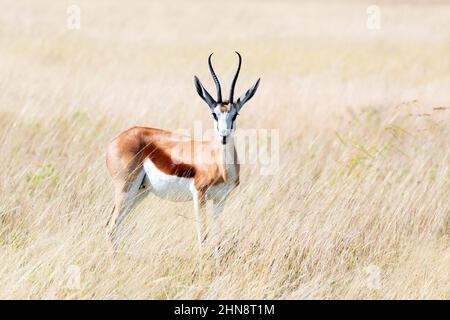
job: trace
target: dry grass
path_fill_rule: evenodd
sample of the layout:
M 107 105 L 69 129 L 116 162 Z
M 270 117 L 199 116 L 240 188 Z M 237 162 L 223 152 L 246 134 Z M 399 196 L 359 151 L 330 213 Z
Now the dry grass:
M 66 30 L 66 2 L 36 1 L 15 1 L 3 5 L 0 14 L 0 191 L 0 298 L 363 298 L 450 298 L 449 182 L 450 90 L 450 3 L 403 3 L 379 2 L 383 18 L 381 31 L 371 31 L 366 28 L 366 4 L 359 1 L 324 4 L 288 1 L 232 2 L 226 5 L 208 1 L 157 3 L 145 1 L 76 1 L 81 7 L 81 31 Z M 263 81 L 254 99 L 242 110 L 238 125 L 242 128 L 275 128 L 280 130 L 280 166 L 276 176 L 260 176 L 258 166 L 244 165 L 239 189 L 234 192 L 222 217 L 222 257 L 198 256 L 190 204 L 174 204 L 150 196 L 124 224 L 121 253 L 112 256 L 102 231 L 112 205 L 112 188 L 104 164 L 104 147 L 114 135 L 134 124 L 172 129 L 189 128 L 197 118 L 210 124 L 207 108 L 194 91 L 193 77 L 195 73 L 212 89 L 205 58 L 215 50 L 215 64 L 225 86 L 235 67 L 234 49 L 243 53 L 244 63 L 237 90 L 243 93 L 260 75 Z

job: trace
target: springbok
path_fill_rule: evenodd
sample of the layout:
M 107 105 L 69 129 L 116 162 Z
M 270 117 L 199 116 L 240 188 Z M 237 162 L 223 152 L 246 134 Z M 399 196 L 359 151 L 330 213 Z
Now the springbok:
M 211 61 L 212 52 L 208 59 L 209 68 L 217 90 L 217 100 L 214 100 L 195 75 L 195 87 L 199 95 L 207 104 L 214 120 L 215 132 L 215 138 L 211 141 L 198 141 L 182 135 L 159 129 L 142 127 L 133 127 L 121 133 L 111 141 L 107 149 L 106 162 L 109 173 L 113 180 L 115 188 L 115 204 L 110 218 L 107 224 L 107 233 L 113 241 L 117 228 L 131 210 L 150 192 L 160 197 L 174 201 L 188 201 L 193 200 L 197 237 L 200 244 L 206 239 L 205 208 L 207 199 L 213 199 L 214 218 L 218 217 L 223 210 L 225 201 L 228 195 L 239 183 L 239 165 L 233 139 L 236 118 L 243 105 L 252 98 L 258 87 L 260 79 L 243 95 L 234 102 L 234 91 L 241 65 L 241 55 L 237 52 L 239 59 L 238 67 L 231 84 L 229 100 L 222 100 L 221 85 L 214 71 Z

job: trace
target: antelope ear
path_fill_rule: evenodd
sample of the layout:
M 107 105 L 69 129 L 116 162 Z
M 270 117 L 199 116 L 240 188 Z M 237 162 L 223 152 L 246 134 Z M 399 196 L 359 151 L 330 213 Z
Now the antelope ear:
M 214 108 L 215 107 L 217 103 L 216 102 L 203 86 L 197 76 L 195 76 L 195 84 L 197 92 L 202 99 L 207 103 L 210 108 Z
M 238 99 L 236 103 L 237 109 L 238 113 L 239 112 L 243 105 L 253 97 L 259 85 L 260 81 L 260 79 L 258 79 L 256 83 L 243 95 Z

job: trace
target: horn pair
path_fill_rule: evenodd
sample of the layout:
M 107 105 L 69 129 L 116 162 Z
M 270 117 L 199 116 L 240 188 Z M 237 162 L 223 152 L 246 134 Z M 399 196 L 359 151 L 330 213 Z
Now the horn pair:
M 222 103 L 222 97 L 221 86 L 219 81 L 214 71 L 211 60 L 211 55 L 212 57 L 213 53 L 211 53 L 208 59 L 209 68 L 213 79 L 215 83 L 217 92 L 217 101 L 218 103 Z M 234 77 L 231 84 L 229 100 L 230 103 L 233 103 L 234 95 L 234 91 L 237 79 L 240 71 L 241 65 L 241 56 L 236 50 L 236 54 L 238 55 L 239 60 L 237 69 Z

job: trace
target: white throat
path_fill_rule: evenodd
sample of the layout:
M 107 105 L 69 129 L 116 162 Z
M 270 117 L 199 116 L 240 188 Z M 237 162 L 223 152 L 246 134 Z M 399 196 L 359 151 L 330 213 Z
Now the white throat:
M 235 143 L 234 139 L 233 134 L 232 134 L 227 137 L 226 144 L 223 144 L 220 137 L 218 142 L 220 145 L 222 150 L 222 154 L 223 162 L 226 166 L 226 167 L 231 166 L 229 165 L 234 166 L 237 162 L 237 155 L 235 149 Z

